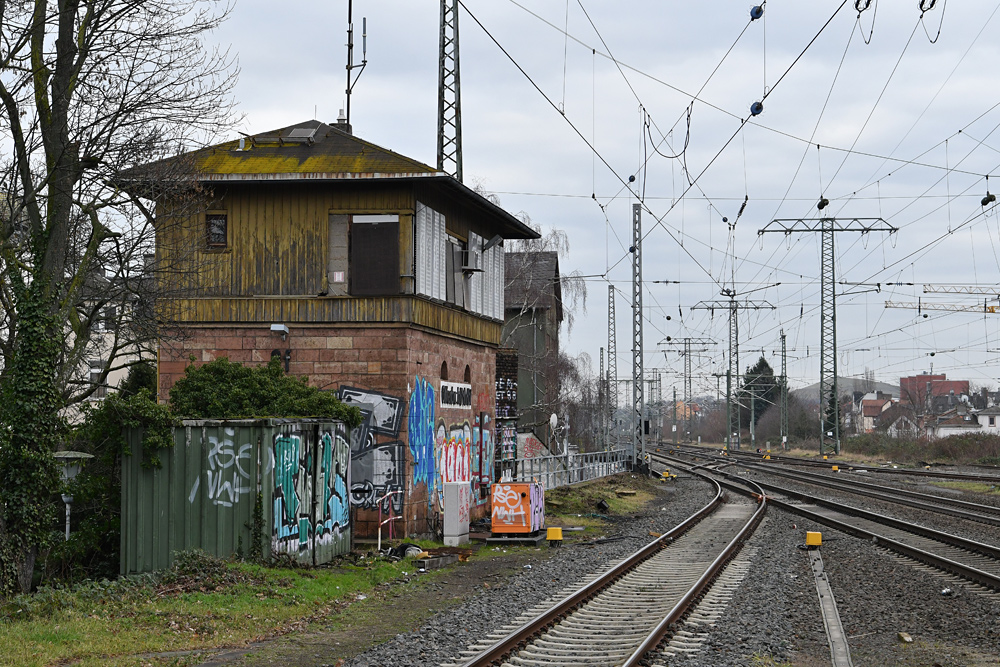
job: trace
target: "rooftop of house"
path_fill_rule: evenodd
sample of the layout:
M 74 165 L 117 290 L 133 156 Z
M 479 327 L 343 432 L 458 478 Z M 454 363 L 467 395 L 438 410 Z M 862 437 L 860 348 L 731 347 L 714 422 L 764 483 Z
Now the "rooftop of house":
M 209 183 L 312 182 L 343 182 L 401 180 L 431 183 L 461 197 L 477 208 L 502 222 L 501 234 L 504 238 L 531 239 L 540 237 L 536 231 L 451 176 L 428 165 L 354 136 L 347 125 L 342 123 L 329 124 L 316 120 L 308 121 L 222 143 L 125 171 L 120 176 L 121 183 L 146 183 L 161 178 Z

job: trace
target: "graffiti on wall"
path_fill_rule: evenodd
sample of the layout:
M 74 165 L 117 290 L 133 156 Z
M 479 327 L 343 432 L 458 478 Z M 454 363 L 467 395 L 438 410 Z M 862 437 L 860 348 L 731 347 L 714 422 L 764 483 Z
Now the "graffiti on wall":
M 401 511 L 403 501 L 402 494 L 394 494 L 386 497 L 391 491 L 403 490 L 405 465 L 403 444 L 399 441 L 378 444 L 356 451 L 352 449 L 351 456 L 351 505 L 371 509 L 378 508 L 379 499 L 384 497 L 381 510 L 388 515 L 391 511 L 398 515 Z
M 403 400 L 398 397 L 363 389 L 341 386 L 338 392 L 340 400 L 345 403 L 367 408 L 372 413 L 371 429 L 374 433 L 398 439 L 403 413 Z
M 238 447 L 234 444 L 235 428 L 223 428 L 223 438 L 211 434 L 207 438 L 209 448 L 204 472 L 205 482 L 205 491 L 211 503 L 218 506 L 231 507 L 239 502 L 242 496 L 253 493 L 253 488 L 248 471 L 253 445 L 246 443 Z M 193 504 L 201 487 L 201 474 L 194 482 L 188 496 L 189 503 Z
M 273 535 L 272 544 L 274 552 L 301 553 L 313 548 L 331 543 L 339 537 L 349 525 L 348 471 L 349 461 L 349 449 L 343 445 L 344 440 L 331 431 L 294 430 L 291 428 L 275 436 L 272 449 L 274 472 L 273 507 Z
M 482 412 L 475 418 L 473 430 L 473 441 L 472 492 L 477 505 L 485 505 L 489 499 L 489 489 L 492 479 L 493 460 L 494 456 L 493 433 L 490 417 L 487 413 Z
M 436 475 L 435 466 L 436 462 L 435 449 L 435 392 L 433 386 L 427 381 L 417 376 L 415 386 L 410 396 L 408 426 L 408 442 L 414 466 L 413 478 L 414 484 L 424 483 L 428 491 L 428 502 L 432 503 L 435 495 Z
M 370 510 L 379 508 L 379 499 L 392 492 L 404 490 L 406 465 L 402 442 L 397 439 L 402 419 L 403 402 L 400 398 L 378 392 L 349 387 L 341 387 L 338 392 L 342 401 L 358 407 L 362 415 L 362 424 L 350 431 L 351 470 L 350 501 L 352 506 Z M 389 514 L 400 514 L 403 503 L 402 494 L 396 493 L 382 500 L 382 512 Z M 379 436 L 392 437 L 391 441 L 379 442 Z

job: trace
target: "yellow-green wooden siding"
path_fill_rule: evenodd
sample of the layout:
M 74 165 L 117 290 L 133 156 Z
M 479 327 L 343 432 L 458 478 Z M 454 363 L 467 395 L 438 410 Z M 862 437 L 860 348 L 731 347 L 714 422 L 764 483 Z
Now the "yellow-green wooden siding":
M 158 209 L 156 262 L 162 290 L 160 319 L 172 322 L 297 322 L 302 323 L 401 322 L 412 323 L 481 342 L 499 344 L 501 325 L 488 319 L 418 297 L 404 297 L 414 292 L 414 242 L 412 224 L 417 199 L 412 184 L 356 184 L 342 188 L 319 183 L 265 183 L 258 184 L 215 186 L 211 202 L 181 210 L 176 203 L 161 203 Z M 325 285 L 328 251 L 328 219 L 330 214 L 399 214 L 400 298 L 318 297 Z M 419 198 L 446 215 L 448 232 L 466 239 L 474 227 L 488 239 L 490 234 L 468 218 L 468 213 L 441 196 L 422 192 Z M 206 248 L 205 210 L 228 213 L 228 244 L 224 250 Z

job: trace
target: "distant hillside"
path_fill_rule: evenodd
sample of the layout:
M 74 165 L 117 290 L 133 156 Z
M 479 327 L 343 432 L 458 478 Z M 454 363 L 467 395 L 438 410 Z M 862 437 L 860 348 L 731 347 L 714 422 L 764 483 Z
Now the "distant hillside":
M 788 392 L 801 402 L 810 403 L 819 403 L 819 382 L 800 389 L 794 389 Z M 859 392 L 866 384 L 866 380 L 859 378 L 851 378 L 837 377 L 838 391 L 841 395 L 852 393 L 856 387 Z M 881 382 L 875 382 L 875 390 L 888 394 L 897 399 L 900 397 L 900 390 L 899 386 Z

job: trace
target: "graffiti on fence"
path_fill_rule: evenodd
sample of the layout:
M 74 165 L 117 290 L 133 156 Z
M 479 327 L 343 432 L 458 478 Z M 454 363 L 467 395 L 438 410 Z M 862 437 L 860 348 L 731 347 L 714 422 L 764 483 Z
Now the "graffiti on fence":
M 204 475 L 206 479 L 205 491 L 211 503 L 218 506 L 231 507 L 239 502 L 242 496 L 253 493 L 248 469 L 253 449 L 251 444 L 246 443 L 238 447 L 234 444 L 235 428 L 224 428 L 222 439 L 215 435 L 208 435 L 209 448 Z M 193 504 L 201 487 L 201 476 L 199 475 L 194 482 L 188 496 L 189 503 Z
M 403 413 L 403 400 L 399 397 L 359 388 L 341 386 L 338 391 L 339 397 L 342 402 L 360 407 L 366 407 L 372 412 L 371 430 L 375 433 L 396 438 L 398 437 Z
M 324 499 L 320 520 L 317 524 L 315 539 L 317 544 L 328 544 L 337 539 L 350 524 L 348 489 L 348 474 L 350 462 L 350 449 L 330 431 L 325 431 L 320 436 L 322 462 L 321 469 L 322 479 L 317 480 L 318 487 L 323 489 Z
M 351 452 L 351 505 L 368 509 L 378 509 L 378 500 L 390 492 L 403 489 L 405 465 L 403 444 L 400 440 L 387 443 L 376 444 L 361 450 Z M 391 509 L 397 515 L 401 512 L 402 502 L 402 494 L 395 494 L 382 501 L 382 511 L 388 515 Z
M 314 431 L 287 430 L 275 436 L 272 448 L 274 471 L 273 508 L 273 535 L 272 544 L 274 552 L 303 553 L 314 547 L 333 543 L 349 528 L 348 470 L 350 455 L 343 438 L 330 431 L 318 433 L 318 442 L 314 442 Z M 313 516 L 313 492 L 315 488 L 317 505 Z

